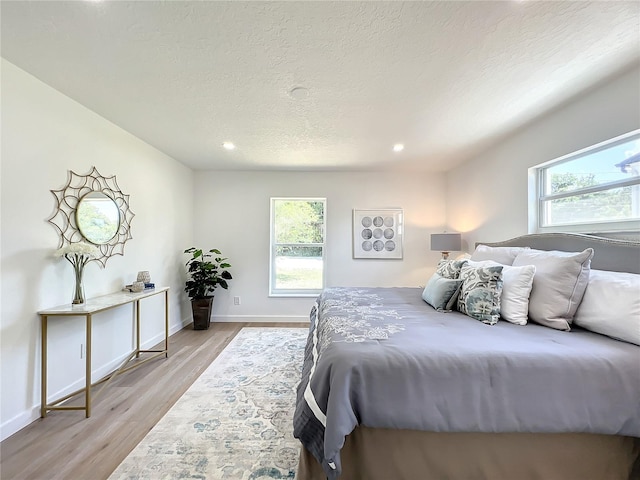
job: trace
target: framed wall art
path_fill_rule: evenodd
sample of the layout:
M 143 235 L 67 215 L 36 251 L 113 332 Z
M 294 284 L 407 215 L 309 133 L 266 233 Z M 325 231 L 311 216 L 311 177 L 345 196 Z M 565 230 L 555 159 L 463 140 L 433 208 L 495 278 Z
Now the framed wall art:
M 376 259 L 403 259 L 403 210 L 399 208 L 388 208 L 386 209 L 353 209 L 353 258 Z

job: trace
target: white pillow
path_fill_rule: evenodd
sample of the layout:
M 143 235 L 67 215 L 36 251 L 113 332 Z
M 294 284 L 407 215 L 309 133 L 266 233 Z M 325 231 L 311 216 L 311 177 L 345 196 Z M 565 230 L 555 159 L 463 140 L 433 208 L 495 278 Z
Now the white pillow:
M 581 303 L 575 315 L 573 323 L 591 331 L 635 344 L 640 346 L 640 275 L 629 273 L 591 270 L 588 285 Z
M 529 299 L 536 271 L 536 267 L 532 265 L 525 265 L 521 266 L 503 266 L 502 274 L 503 284 L 503 288 L 500 301 L 500 315 L 503 319 L 515 324 L 522 325 L 526 325 L 528 318 Z M 473 266 L 496 265 L 500 265 L 492 261 L 484 261 L 480 262 L 468 261 L 469 265 Z
M 590 263 L 594 253 L 592 247 L 580 252 L 546 251 L 532 249 L 520 252 L 513 262 L 513 266 L 536 265 L 536 270 L 529 302 L 529 319 L 545 326 L 560 330 L 570 330 L 570 324 L 583 297 L 589 278 Z
M 470 260 L 475 261 L 482 261 L 491 260 L 500 264 L 510 266 L 512 265 L 517 255 L 521 252 L 530 248 L 528 247 L 492 247 L 481 244 L 477 246 L 475 250 L 471 256 Z

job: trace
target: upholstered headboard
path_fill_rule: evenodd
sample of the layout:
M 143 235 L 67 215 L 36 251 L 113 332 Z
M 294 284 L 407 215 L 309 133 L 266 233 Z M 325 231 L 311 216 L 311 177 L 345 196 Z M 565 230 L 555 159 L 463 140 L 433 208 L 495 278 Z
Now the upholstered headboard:
M 576 252 L 589 248 L 594 248 L 594 256 L 590 267 L 594 269 L 635 273 L 640 274 L 640 242 L 612 239 L 590 235 L 562 233 L 550 233 L 546 234 L 530 234 L 499 242 L 477 242 L 476 246 L 480 244 L 496 247 L 501 246 L 515 246 L 528 247 L 541 250 L 555 250 Z

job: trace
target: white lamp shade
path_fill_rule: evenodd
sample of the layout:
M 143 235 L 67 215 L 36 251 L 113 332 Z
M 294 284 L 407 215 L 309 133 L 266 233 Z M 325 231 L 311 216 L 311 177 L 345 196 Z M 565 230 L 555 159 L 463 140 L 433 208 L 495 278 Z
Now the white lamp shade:
M 440 234 L 431 234 L 431 250 L 434 251 L 448 252 L 457 251 L 461 251 L 461 233 L 442 233 Z

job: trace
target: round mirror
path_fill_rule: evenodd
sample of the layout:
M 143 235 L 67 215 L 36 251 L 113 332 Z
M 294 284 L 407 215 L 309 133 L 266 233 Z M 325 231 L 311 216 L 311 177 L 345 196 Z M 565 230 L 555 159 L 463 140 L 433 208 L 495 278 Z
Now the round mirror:
M 114 238 L 117 233 L 120 226 L 120 211 L 115 201 L 103 193 L 94 191 L 84 195 L 79 201 L 76 211 L 76 223 L 80 232 L 86 240 L 94 244 L 105 244 Z

